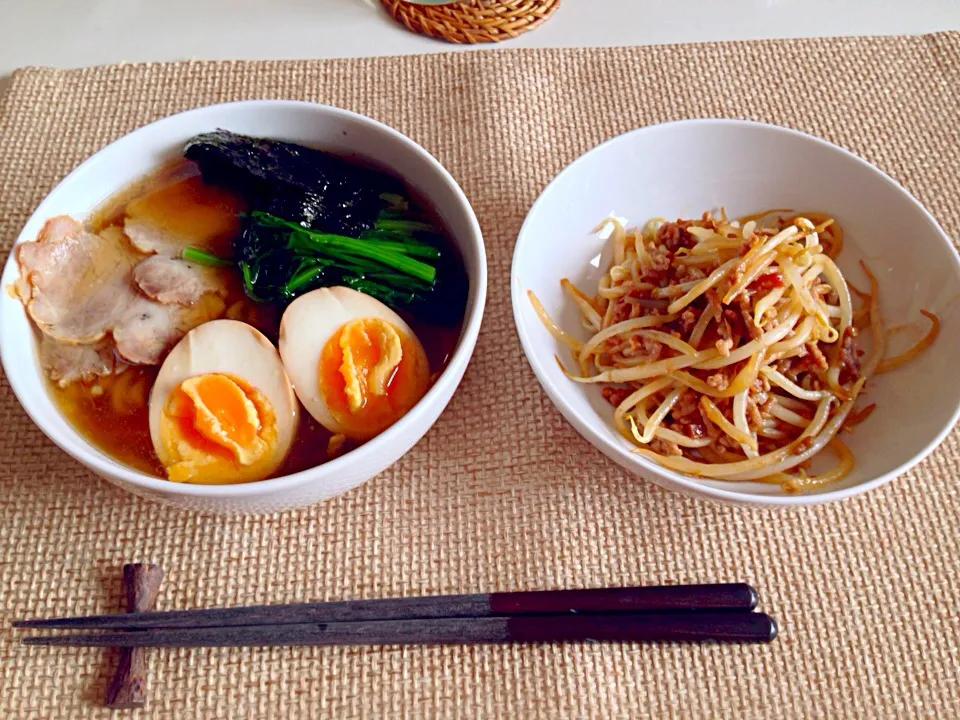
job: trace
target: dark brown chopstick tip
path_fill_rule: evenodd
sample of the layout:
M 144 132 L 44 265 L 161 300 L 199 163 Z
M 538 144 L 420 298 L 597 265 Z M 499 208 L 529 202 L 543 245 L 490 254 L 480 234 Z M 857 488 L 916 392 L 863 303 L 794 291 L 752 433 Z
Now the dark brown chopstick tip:
M 23 620 L 17 620 L 12 623 L 12 628 L 31 629 L 55 629 L 68 628 L 78 620 L 79 618 L 65 617 L 59 618 L 38 618 Z
M 777 637 L 779 632 L 778 625 L 775 619 L 769 616 L 764 614 L 764 615 L 769 621 L 769 638 L 766 642 L 773 642 Z
M 58 644 L 55 642 L 50 642 L 62 636 L 29 636 L 21 639 L 21 644 L 28 646 L 38 646 L 53 645 Z

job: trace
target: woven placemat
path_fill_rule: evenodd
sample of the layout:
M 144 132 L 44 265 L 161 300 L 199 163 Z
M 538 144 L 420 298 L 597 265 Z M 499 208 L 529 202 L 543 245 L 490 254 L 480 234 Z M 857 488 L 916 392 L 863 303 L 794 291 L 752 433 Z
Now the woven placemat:
M 242 98 L 299 98 L 336 104 L 384 120 L 422 143 L 452 171 L 475 206 L 487 241 L 490 276 L 488 308 L 477 351 L 463 384 L 434 429 L 395 467 L 356 491 L 312 509 L 258 518 L 223 519 L 179 512 L 133 497 L 81 470 L 33 428 L 4 381 L 0 395 L 0 718 L 109 717 L 100 703 L 109 668 L 102 651 L 23 648 L 8 625 L 16 617 L 119 609 L 119 568 L 126 561 L 153 560 L 168 570 L 159 608 L 431 593 L 671 582 L 751 581 L 761 589 L 763 608 L 780 620 L 781 636 L 772 646 L 601 646 L 249 649 L 151 652 L 151 718 L 343 718 L 930 717 L 960 717 L 960 573 L 960 437 L 955 433 L 917 470 L 864 497 L 838 504 L 788 512 L 734 509 L 670 494 L 622 472 L 583 441 L 550 405 L 523 358 L 511 321 L 509 271 L 514 240 L 531 201 L 557 171 L 582 152 L 618 132 L 660 121 L 699 116 L 748 117 L 806 130 L 851 149 L 890 173 L 920 198 L 955 239 L 960 231 L 960 33 L 920 37 L 842 39 L 621 49 L 515 51 L 315 62 L 196 63 L 121 66 L 73 71 L 30 69 L 16 73 L 0 115 L 0 237 L 8 245 L 41 197 L 70 169 L 104 144 L 153 119 L 202 104 Z
M 423 34 L 450 42 L 467 44 L 497 42 L 513 38 L 540 26 L 559 7 L 559 0 L 465 0 L 437 6 L 423 5 L 397 0 L 381 0 L 382 5 L 395 19 L 413 32 Z

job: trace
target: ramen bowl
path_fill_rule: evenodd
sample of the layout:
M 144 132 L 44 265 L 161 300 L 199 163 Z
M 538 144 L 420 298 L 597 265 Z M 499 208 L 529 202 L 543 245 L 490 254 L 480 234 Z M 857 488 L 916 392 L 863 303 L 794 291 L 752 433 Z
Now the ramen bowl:
M 20 301 L 4 293 L 0 301 L 0 354 L 12 389 L 35 424 L 64 451 L 100 476 L 134 493 L 180 507 L 218 513 L 269 512 L 314 504 L 360 485 L 388 467 L 408 451 L 434 424 L 458 387 L 474 349 L 484 309 L 486 289 L 486 260 L 481 232 L 473 210 L 455 180 L 427 151 L 396 131 L 372 119 L 332 107 L 288 101 L 251 101 L 205 107 L 168 117 L 137 130 L 111 144 L 78 167 L 47 196 L 25 225 L 16 243 L 34 240 L 47 219 L 64 213 L 82 219 L 107 198 L 181 154 L 185 142 L 196 134 L 224 127 L 238 133 L 293 142 L 368 159 L 402 178 L 436 209 L 462 257 L 470 287 L 460 338 L 442 374 L 418 403 L 392 426 L 362 446 L 326 463 L 295 474 L 246 484 L 214 485 L 176 483 L 140 472 L 110 457 L 91 444 L 64 417 L 50 395 L 37 357 L 35 332 Z M 19 266 L 11 254 L 1 278 L 4 288 L 16 279 Z
M 512 266 L 512 300 L 516 325 L 526 357 L 549 398 L 579 433 L 604 454 L 628 470 L 667 489 L 720 502 L 770 507 L 810 505 L 852 497 L 890 482 L 929 455 L 956 423 L 960 406 L 960 375 L 951 369 L 960 349 L 960 261 L 950 239 L 918 201 L 889 177 L 857 156 L 822 140 L 784 128 L 750 122 L 703 119 L 649 126 L 614 138 L 574 161 L 551 182 L 531 209 L 518 237 Z M 878 278 L 881 314 L 888 327 L 908 325 L 916 342 L 929 325 L 919 310 L 936 313 L 942 330 L 931 347 L 903 366 L 870 379 L 857 407 L 876 402 L 876 410 L 843 439 L 855 457 L 854 469 L 839 482 L 801 493 L 787 493 L 778 484 L 721 481 L 677 473 L 638 453 L 613 427 L 613 408 L 601 395 L 599 386 L 572 382 L 562 373 L 557 357 L 575 372 L 570 351 L 544 328 L 527 295 L 532 290 L 557 324 L 582 340 L 588 338 L 580 311 L 562 290 L 559 281 L 566 277 L 591 296 L 608 263 L 607 243 L 590 231 L 611 213 L 641 227 L 649 218 L 699 218 L 704 211 L 724 208 L 730 218 L 775 208 L 826 212 L 844 227 L 846 240 L 837 264 L 849 281 L 863 288 L 868 283 L 858 264 L 862 259 Z

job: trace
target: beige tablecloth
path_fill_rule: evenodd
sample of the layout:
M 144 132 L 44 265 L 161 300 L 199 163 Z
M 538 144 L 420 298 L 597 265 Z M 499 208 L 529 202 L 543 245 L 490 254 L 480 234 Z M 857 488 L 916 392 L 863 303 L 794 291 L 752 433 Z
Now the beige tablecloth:
M 151 705 L 143 717 L 545 717 L 960 717 L 960 583 L 957 566 L 960 547 L 960 448 L 956 434 L 915 471 L 868 496 L 835 505 L 790 512 L 731 509 L 666 493 L 619 470 L 581 439 L 550 405 L 524 360 L 512 324 L 508 281 L 513 242 L 530 203 L 554 174 L 576 156 L 614 134 L 654 122 L 698 116 L 747 117 L 794 127 L 830 139 L 875 163 L 914 192 L 955 239 L 960 233 L 960 34 L 588 50 L 501 51 L 343 61 L 150 64 L 68 71 L 29 69 L 16 73 L 0 113 L 0 237 L 7 248 L 36 204 L 62 176 L 96 149 L 148 121 L 195 106 L 240 98 L 295 98 L 330 103 L 371 115 L 410 135 L 438 157 L 462 184 L 482 223 L 491 266 L 488 310 L 476 355 L 462 386 L 435 428 L 394 468 L 358 490 L 313 509 L 257 518 L 223 519 L 179 512 L 135 498 L 84 472 L 34 429 L 4 381 L 0 396 L 0 718 L 99 717 L 110 657 L 102 651 L 25 649 L 8 624 L 15 617 L 114 610 L 119 607 L 119 569 L 126 561 L 153 560 L 167 569 L 162 608 L 429 593 L 671 582 L 752 581 L 781 625 L 781 638 L 771 646 L 570 646 L 246 649 L 151 652 Z

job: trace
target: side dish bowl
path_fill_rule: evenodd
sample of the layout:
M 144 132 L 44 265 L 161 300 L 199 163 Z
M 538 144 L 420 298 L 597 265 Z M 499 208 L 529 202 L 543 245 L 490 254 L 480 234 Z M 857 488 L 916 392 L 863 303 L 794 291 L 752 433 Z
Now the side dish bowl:
M 291 475 L 247 484 L 207 485 L 175 483 L 139 472 L 109 457 L 89 443 L 66 420 L 49 395 L 36 353 L 34 331 L 21 302 L 4 292 L 0 304 L 0 355 L 13 391 L 37 426 L 65 452 L 104 478 L 135 493 L 181 507 L 220 513 L 267 512 L 309 505 L 356 487 L 394 463 L 428 431 L 446 406 L 460 382 L 474 350 L 483 313 L 486 291 L 486 259 L 480 228 L 470 204 L 455 180 L 427 151 L 402 134 L 370 118 L 336 108 L 308 103 L 266 100 L 231 103 L 200 108 L 168 117 L 136 130 L 95 154 L 64 179 L 37 208 L 17 238 L 17 244 L 34 240 L 46 220 L 65 213 L 83 220 L 104 200 L 180 154 L 186 141 L 195 134 L 221 128 L 249 135 L 283 140 L 370 160 L 401 177 L 424 196 L 439 213 L 463 259 L 470 286 L 460 340 L 444 371 L 417 405 L 386 431 L 357 449 L 314 468 Z M 2 283 L 5 288 L 18 277 L 18 265 L 12 254 L 3 270 Z
M 614 138 L 578 158 L 553 180 L 531 209 L 517 240 L 512 267 L 512 298 L 515 320 L 524 351 L 544 390 L 566 419 L 592 444 L 623 467 L 666 488 L 722 502 L 761 506 L 801 506 L 842 499 L 879 487 L 919 463 L 945 438 L 960 414 L 960 377 L 951 367 L 960 350 L 960 261 L 952 242 L 929 213 L 906 190 L 870 164 L 837 146 L 803 133 L 759 123 L 703 119 L 649 126 Z M 576 384 L 565 377 L 554 356 L 575 372 L 568 349 L 550 335 L 535 312 L 527 293 L 532 290 L 558 325 L 585 340 L 580 312 L 560 288 L 564 277 L 591 295 L 605 267 L 606 242 L 590 231 L 612 213 L 639 227 L 652 218 L 699 218 L 704 211 L 722 209 L 732 218 L 774 208 L 826 212 L 844 227 L 846 241 L 837 263 L 849 281 L 862 288 L 868 285 L 858 263 L 863 259 L 879 280 L 880 310 L 888 327 L 925 324 L 920 308 L 937 314 L 942 330 L 932 346 L 907 364 L 869 380 L 862 405 L 876 403 L 875 413 L 843 438 L 855 456 L 854 471 L 837 483 L 801 494 L 789 494 L 774 484 L 719 481 L 679 474 L 631 451 L 633 446 L 613 429 L 613 410 L 596 385 Z

